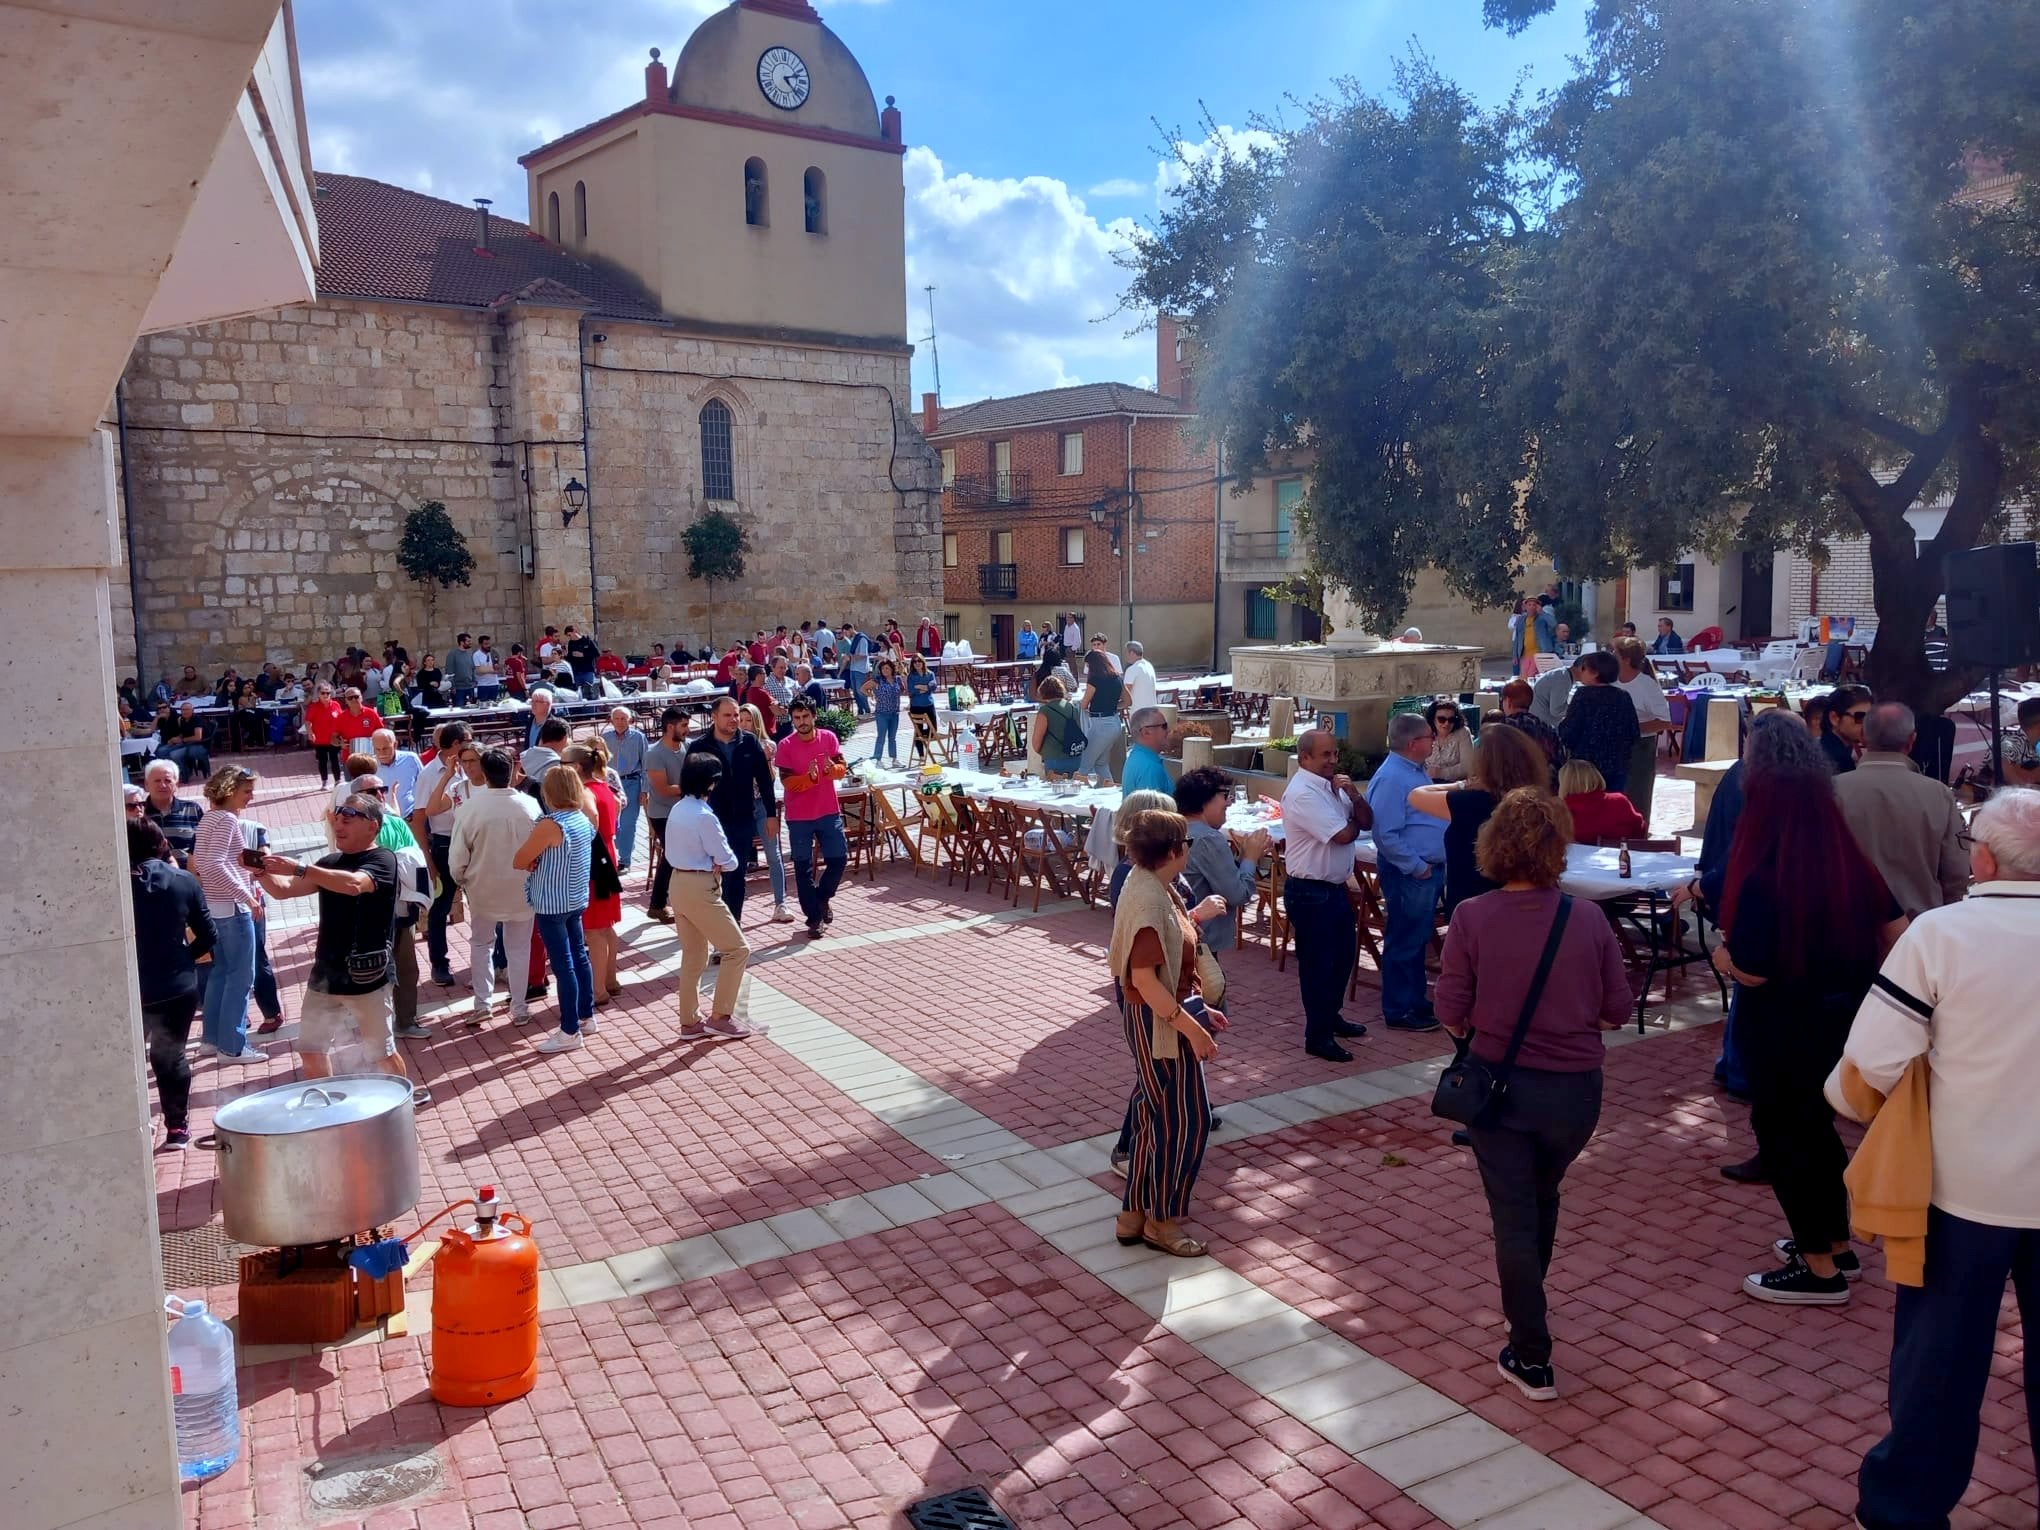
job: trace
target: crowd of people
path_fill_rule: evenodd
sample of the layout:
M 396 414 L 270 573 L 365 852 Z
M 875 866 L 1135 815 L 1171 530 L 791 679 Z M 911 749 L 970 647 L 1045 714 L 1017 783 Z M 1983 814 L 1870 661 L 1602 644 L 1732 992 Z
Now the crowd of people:
M 148 1047 L 170 1148 L 189 1143 L 190 1029 L 225 1064 L 261 1059 L 250 1037 L 282 1024 L 264 931 L 269 901 L 317 896 L 317 932 L 297 1047 L 306 1077 L 366 1068 L 405 1073 L 397 1042 L 432 1034 L 417 1021 L 421 938 L 430 982 L 470 993 L 454 1024 L 531 1026 L 549 994 L 557 1012 L 533 1043 L 544 1054 L 580 1050 L 624 985 L 616 932 L 644 824 L 646 917 L 674 927 L 681 954 L 677 1034 L 683 1041 L 744 1042 L 747 875 L 765 857 L 775 920 L 825 934 L 848 856 L 840 799 L 847 741 L 821 724 L 815 666 L 837 667 L 875 716 L 876 759 L 896 751 L 902 702 L 921 745 L 933 727 L 932 622 L 903 658 L 895 623 L 866 634 L 849 622 L 759 633 L 713 661 L 735 681 L 697 732 L 676 705 L 649 736 L 623 707 L 577 736 L 535 685 L 524 747 L 480 746 L 463 720 L 440 723 L 423 753 L 407 750 L 351 672 L 319 751 L 329 851 L 313 859 L 275 855 L 250 815 L 261 780 L 238 764 L 209 772 L 200 801 L 179 794 L 180 760 L 158 756 L 128 800 L 132 886 Z M 2035 1044 L 1993 1021 L 2040 906 L 2040 791 L 2001 790 L 1968 826 L 1952 792 L 1914 763 L 1918 726 L 1909 708 L 1844 685 L 1807 711 L 1761 711 L 1711 802 L 1693 882 L 1673 895 L 1719 932 L 1710 958 L 1733 992 L 1716 1078 L 1749 1108 L 1756 1153 L 1722 1172 L 1772 1189 L 1784 1233 L 1739 1289 L 1764 1303 L 1842 1306 L 1862 1271 L 1854 1231 L 1884 1232 L 1899 1300 L 1890 1433 L 1864 1463 L 1860 1515 L 1872 1527 L 1938 1523 L 1966 1485 L 2002 1286 L 2016 1274 L 2029 1319 L 2040 1302 L 2040 1208 L 2027 1187 L 2040 1147 L 2016 1086 Z M 1379 1022 L 1393 1031 L 1449 1031 L 1464 1067 L 1500 1084 L 1464 1127 L 1490 1211 L 1507 1333 L 1497 1370 L 1533 1401 L 1559 1395 L 1544 1286 L 1558 1241 L 1563 1183 L 1601 1118 L 1603 1032 L 1625 1023 L 1635 998 L 1611 921 L 1561 890 L 1569 845 L 1637 840 L 1648 832 L 1657 738 L 1670 719 L 1641 642 L 1627 636 L 1531 683 L 1513 678 L 1479 732 L 1449 697 L 1390 719 L 1386 759 L 1362 782 L 1340 771 L 1341 739 L 1305 731 L 1283 800 L 1282 914 L 1295 945 L 1305 1051 L 1344 1064 L 1368 1030 L 1344 1011 L 1358 952 L 1356 850 L 1368 838 L 1382 901 Z M 1126 1177 L 1115 1237 L 1188 1257 L 1206 1246 L 1186 1225 L 1215 1116 L 1203 1073 L 1227 1034 L 1225 955 L 1271 849 L 1268 833 L 1228 830 L 1226 772 L 1163 767 L 1167 726 L 1141 646 L 1084 637 L 1059 618 L 1030 637 L 1038 698 L 1030 755 L 1047 775 L 1102 772 L 1124 745 L 1109 958 L 1133 1080 L 1114 1164 Z M 540 645 L 574 671 L 605 656 L 570 628 Z M 1852 1165 L 1835 1113 L 1873 1122 Z M 457 972 L 449 927 L 466 920 L 466 973 Z M 1524 611 L 1525 644 L 1543 651 L 1536 613 Z M 2031 743 L 2011 767 L 2040 773 Z M 1425 958 L 1444 923 L 1435 980 Z

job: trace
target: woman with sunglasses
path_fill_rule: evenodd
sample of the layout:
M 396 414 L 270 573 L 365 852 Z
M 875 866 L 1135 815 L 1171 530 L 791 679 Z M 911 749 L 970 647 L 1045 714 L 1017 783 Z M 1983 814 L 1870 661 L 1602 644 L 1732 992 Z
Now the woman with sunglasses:
M 905 682 L 912 739 L 912 758 L 917 763 L 926 763 L 929 743 L 936 737 L 935 678 L 923 654 L 917 653 L 910 660 Z
M 1825 698 L 1825 704 L 1818 714 L 1820 730 L 1818 742 L 1836 777 L 1856 769 L 1857 758 L 1864 745 L 1864 724 L 1872 708 L 1872 694 L 1867 687 L 1852 684 L 1839 686 Z
M 1425 710 L 1425 718 L 1432 728 L 1434 739 L 1432 751 L 1424 766 L 1431 782 L 1441 784 L 1457 783 L 1466 779 L 1472 766 L 1473 741 L 1461 715 L 1459 704 L 1451 698 L 1435 698 Z

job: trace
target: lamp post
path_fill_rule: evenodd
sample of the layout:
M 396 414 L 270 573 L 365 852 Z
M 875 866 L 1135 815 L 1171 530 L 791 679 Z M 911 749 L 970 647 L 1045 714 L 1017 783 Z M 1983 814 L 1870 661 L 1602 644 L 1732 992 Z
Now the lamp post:
M 586 487 L 576 478 L 570 477 L 562 492 L 563 504 L 561 513 L 563 528 L 570 528 L 575 518 L 586 506 L 588 495 Z

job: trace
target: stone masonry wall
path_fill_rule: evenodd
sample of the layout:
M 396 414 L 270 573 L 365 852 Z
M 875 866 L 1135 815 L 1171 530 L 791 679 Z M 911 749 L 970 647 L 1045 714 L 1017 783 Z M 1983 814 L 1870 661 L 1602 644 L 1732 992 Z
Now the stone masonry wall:
M 735 412 L 739 513 L 752 529 L 750 572 L 735 588 L 717 590 L 717 632 L 817 615 L 870 617 L 931 604 L 939 588 L 939 462 L 897 405 L 908 389 L 905 357 L 692 338 L 653 326 L 597 325 L 596 361 L 627 370 L 589 372 L 592 461 L 581 455 L 580 313 L 519 303 L 500 316 L 437 307 L 330 300 L 265 315 L 148 337 L 137 346 L 125 379 L 143 674 L 331 658 L 350 642 L 373 648 L 389 637 L 442 654 L 458 629 L 529 642 L 544 623 L 589 622 L 619 652 L 709 633 L 707 590 L 687 579 L 678 535 L 700 503 L 699 406 L 717 389 Z M 393 562 L 404 514 L 431 498 L 444 502 L 477 561 L 472 584 L 427 596 Z M 588 511 L 562 527 L 561 488 L 574 476 L 592 489 Z M 117 643 L 134 644 L 134 622 L 123 614 Z
M 209 676 L 226 666 L 331 658 L 350 642 L 373 648 L 394 635 L 417 654 L 447 647 L 456 628 L 521 635 L 528 615 L 519 559 L 522 489 L 512 455 L 496 446 L 494 325 L 484 316 L 422 307 L 328 302 L 148 337 L 139 343 L 126 375 L 134 546 L 140 572 L 142 668 L 151 677 L 192 662 Z M 431 498 L 444 502 L 477 561 L 472 584 L 429 596 L 394 564 L 404 513 Z
M 703 640 L 813 618 L 866 620 L 932 605 L 940 583 L 939 461 L 900 407 L 909 383 L 906 356 L 691 337 L 635 325 L 602 325 L 588 374 L 596 585 L 600 635 L 609 645 L 641 652 L 651 641 Z M 735 501 L 724 505 L 746 525 L 752 541 L 744 580 L 714 591 L 688 577 L 682 531 L 703 508 L 699 413 L 711 398 L 721 398 L 733 415 Z

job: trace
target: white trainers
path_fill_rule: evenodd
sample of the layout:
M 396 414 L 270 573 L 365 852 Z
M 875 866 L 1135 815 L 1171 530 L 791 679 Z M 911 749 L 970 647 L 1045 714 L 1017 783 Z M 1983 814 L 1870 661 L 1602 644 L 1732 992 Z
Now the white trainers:
M 591 1036 L 597 1034 L 600 1028 L 598 1016 L 592 1016 L 580 1022 L 580 1034 Z
M 748 1039 L 752 1033 L 748 1027 L 734 1017 L 712 1017 L 706 1023 L 704 1029 L 707 1035 L 728 1039 Z
M 542 1053 L 561 1053 L 581 1049 L 584 1043 L 580 1034 L 555 1031 L 537 1043 L 535 1050 Z
M 794 922 L 795 917 L 783 902 L 775 904 L 771 919 L 772 923 L 789 923 Z

